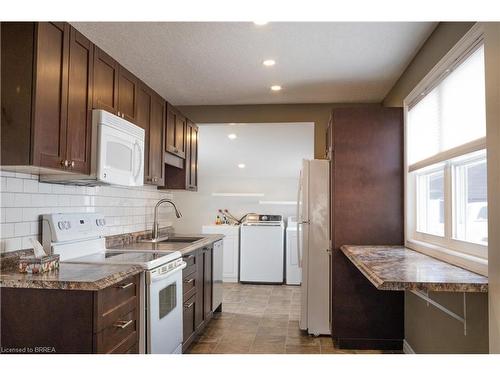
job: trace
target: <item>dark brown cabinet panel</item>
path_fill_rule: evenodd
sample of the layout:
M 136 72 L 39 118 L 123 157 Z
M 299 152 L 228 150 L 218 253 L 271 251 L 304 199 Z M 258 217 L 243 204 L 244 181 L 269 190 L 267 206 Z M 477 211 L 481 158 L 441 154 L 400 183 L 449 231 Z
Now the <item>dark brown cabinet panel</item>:
M 163 137 L 165 117 L 165 102 L 161 97 L 146 86 L 142 84 L 138 87 L 137 100 L 137 114 L 136 118 L 138 126 L 142 127 L 145 131 L 145 138 L 144 183 L 154 185 L 163 186 L 164 182 L 163 173 L 164 175 L 163 160 L 163 145 L 164 137 Z
M 71 170 L 85 174 L 90 174 L 92 115 L 92 96 L 93 74 L 93 55 L 94 51 L 93 44 L 73 27 L 70 28 L 69 57 L 68 90 L 67 131 L 67 145 L 66 158 L 70 163 Z
M 164 142 L 164 134 L 166 110 L 166 103 L 164 99 L 157 94 L 153 93 L 151 105 L 151 120 L 149 140 L 149 175 L 153 184 L 160 186 L 164 186 L 164 160 L 163 156 Z
M 186 126 L 187 120 L 176 108 L 169 104 L 167 104 L 167 119 L 166 123 L 165 144 L 165 151 L 170 153 L 180 158 L 185 158 L 185 138 Z
M 213 252 L 212 247 L 202 248 L 204 272 L 203 273 L 203 317 L 206 322 L 211 318 L 212 314 L 212 284 L 213 280 L 212 275 L 212 254 Z
M 196 329 L 195 321 L 196 305 L 196 295 L 195 295 L 185 301 L 184 300 L 183 309 L 183 341 L 186 343 L 191 343 Z
M 114 59 L 95 45 L 94 54 L 94 70 L 93 101 L 93 108 L 98 109 L 102 109 L 115 114 L 118 114 L 118 84 L 119 64 Z
M 140 318 L 140 277 L 136 275 L 100 291 L 90 291 L 47 289 L 2 288 L 1 309 L 1 336 L 2 348 L 49 348 L 57 353 L 138 353 Z
M 192 122 L 188 120 L 187 124 L 186 137 L 186 161 L 185 165 L 186 181 L 186 190 L 197 191 L 197 182 L 198 160 L 198 127 Z
M 68 78 L 69 36 L 69 25 L 65 23 L 39 22 L 36 29 L 36 63 L 34 75 L 35 79 L 33 122 L 33 164 L 38 166 L 52 168 L 60 168 L 66 153 L 66 125 Z
M 195 329 L 200 330 L 204 322 L 204 262 L 204 258 L 203 251 L 199 248 L 196 252 L 196 262 L 197 266 L 196 281 L 197 288 L 196 293 L 196 301 L 198 308 L 195 312 Z
M 365 245 L 403 245 L 403 114 L 400 108 L 366 107 L 336 109 L 333 113 L 329 144 L 333 153 L 330 175 L 331 179 L 331 235 L 333 250 L 331 266 L 332 274 L 331 296 L 332 306 L 332 334 L 341 348 L 378 349 L 401 349 L 404 336 L 404 292 L 382 291 L 375 288 L 343 254 L 339 247 L 346 244 Z
M 118 115 L 123 118 L 131 122 L 136 123 L 137 111 L 137 94 L 139 82 L 137 78 L 124 68 L 120 66 L 119 68 L 118 89 Z

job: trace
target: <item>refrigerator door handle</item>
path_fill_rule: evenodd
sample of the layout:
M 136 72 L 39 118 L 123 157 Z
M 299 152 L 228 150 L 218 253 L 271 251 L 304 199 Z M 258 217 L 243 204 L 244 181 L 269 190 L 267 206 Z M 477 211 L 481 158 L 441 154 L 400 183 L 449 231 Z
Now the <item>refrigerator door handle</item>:
M 302 263 L 300 247 L 301 247 L 300 232 L 300 226 L 302 223 L 300 215 L 301 196 L 302 188 L 302 171 L 300 171 L 299 176 L 298 192 L 297 199 L 296 212 L 297 216 L 297 237 L 296 235 L 297 244 L 296 249 L 297 247 L 297 256 L 298 264 L 302 269 Z

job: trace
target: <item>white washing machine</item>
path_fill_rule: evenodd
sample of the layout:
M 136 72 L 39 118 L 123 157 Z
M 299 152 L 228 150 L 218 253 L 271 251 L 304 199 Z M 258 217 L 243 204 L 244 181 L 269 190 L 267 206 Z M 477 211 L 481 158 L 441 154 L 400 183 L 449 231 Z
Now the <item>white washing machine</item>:
M 288 217 L 287 221 L 286 236 L 286 284 L 291 285 L 300 285 L 302 280 L 302 273 L 300 265 L 299 256 L 298 252 L 297 223 L 296 217 Z
M 257 283 L 282 284 L 284 281 L 284 253 L 285 231 L 283 219 L 281 215 L 265 215 L 249 214 L 240 227 L 240 282 L 245 283 Z

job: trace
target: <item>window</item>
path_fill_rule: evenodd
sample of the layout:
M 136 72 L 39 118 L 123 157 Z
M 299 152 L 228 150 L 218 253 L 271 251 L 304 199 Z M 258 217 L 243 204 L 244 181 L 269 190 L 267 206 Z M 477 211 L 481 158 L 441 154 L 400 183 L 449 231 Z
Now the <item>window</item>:
M 406 165 L 407 169 L 406 184 L 406 237 L 408 246 L 435 256 L 441 254 L 447 261 L 451 257 L 466 259 L 458 262 L 462 266 L 475 260 L 486 261 L 488 238 L 487 207 L 486 128 L 484 53 L 482 37 L 478 37 L 473 41 L 454 50 L 434 70 L 412 93 L 405 101 L 406 112 Z

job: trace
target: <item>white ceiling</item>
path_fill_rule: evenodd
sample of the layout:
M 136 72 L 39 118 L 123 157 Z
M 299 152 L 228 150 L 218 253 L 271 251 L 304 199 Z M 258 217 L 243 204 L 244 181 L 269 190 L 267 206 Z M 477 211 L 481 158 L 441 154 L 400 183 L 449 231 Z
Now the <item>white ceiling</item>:
M 234 125 L 220 124 L 204 124 L 199 127 L 199 176 L 222 177 L 267 178 L 271 177 L 282 178 L 297 178 L 301 167 L 302 158 L 310 159 L 314 158 L 314 123 L 267 123 L 263 124 L 238 124 Z M 236 134 L 238 138 L 231 140 L 227 137 L 232 133 Z M 246 164 L 246 168 L 240 169 L 236 166 L 240 163 Z
M 80 22 L 72 24 L 79 30 L 163 96 L 175 105 L 296 103 L 355 102 L 380 102 L 394 84 L 420 47 L 436 26 L 434 22 L 366 23 L 319 22 L 313 23 L 270 23 L 264 26 L 257 26 L 252 23 L 192 22 L 134 22 Z M 275 67 L 267 68 L 262 65 L 263 59 L 276 59 Z M 270 92 L 269 87 L 274 84 L 283 85 L 283 90 L 278 93 Z

